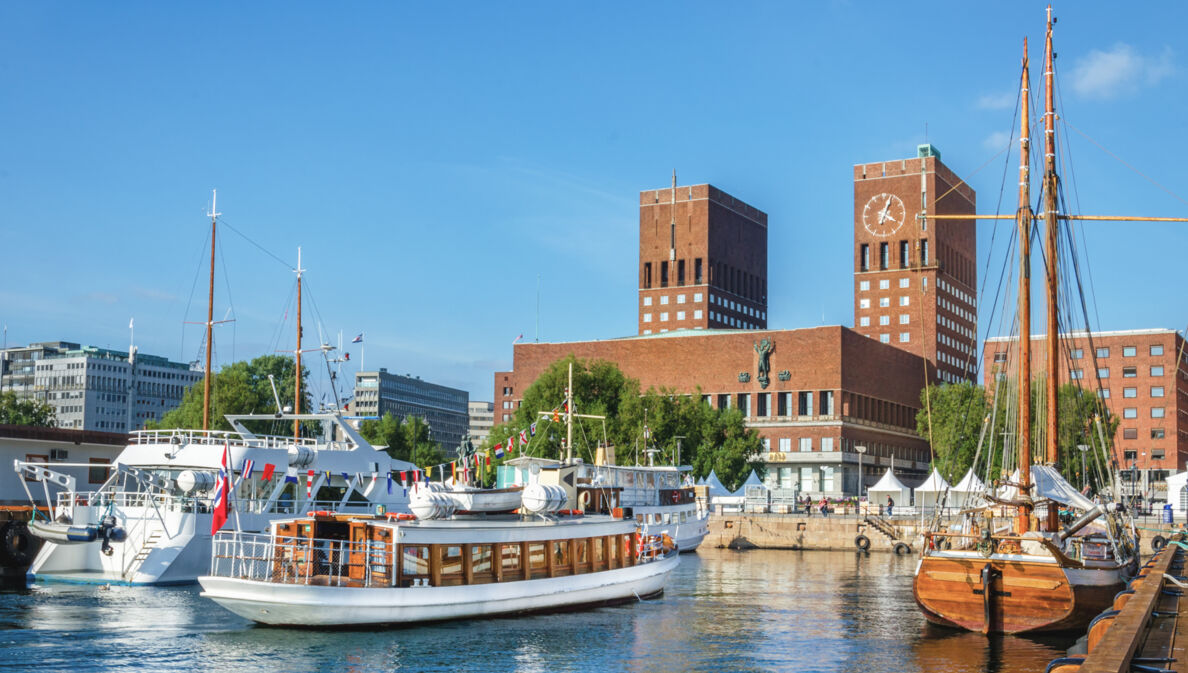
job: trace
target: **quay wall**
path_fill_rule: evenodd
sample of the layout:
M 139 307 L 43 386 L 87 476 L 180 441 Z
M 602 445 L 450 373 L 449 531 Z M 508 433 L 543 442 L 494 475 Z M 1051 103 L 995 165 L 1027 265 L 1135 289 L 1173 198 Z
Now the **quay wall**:
M 712 513 L 709 522 L 709 533 L 704 543 L 714 547 L 807 550 L 856 550 L 856 537 L 863 534 L 870 542 L 870 551 L 893 552 L 897 542 L 907 543 L 913 553 L 918 549 L 921 529 L 918 519 L 884 519 L 893 529 L 894 536 L 888 535 L 864 518 L 851 515 L 831 515 L 827 517 L 819 515 L 760 513 Z

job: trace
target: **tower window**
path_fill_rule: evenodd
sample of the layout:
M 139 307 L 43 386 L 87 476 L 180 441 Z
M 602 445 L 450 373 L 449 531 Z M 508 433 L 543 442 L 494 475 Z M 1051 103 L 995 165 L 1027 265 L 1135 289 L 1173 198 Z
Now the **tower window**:
M 644 273 L 643 284 L 644 288 L 651 288 L 652 284 L 652 266 L 650 262 L 644 263 Z
M 697 257 L 694 261 L 694 284 L 703 284 L 702 269 L 702 259 Z
M 685 260 L 681 260 L 677 261 L 677 285 L 682 287 L 685 283 Z
M 930 260 L 929 255 L 929 250 L 928 239 L 921 239 L 921 266 L 927 266 Z
M 900 267 L 904 269 L 909 268 L 909 248 L 908 241 L 904 240 L 900 240 Z
M 888 243 L 884 242 L 880 244 L 880 269 L 885 270 L 889 267 L 889 248 Z
M 668 262 L 663 260 L 660 264 L 660 287 L 664 288 L 668 286 Z
M 869 271 L 869 244 L 861 244 L 860 249 L 860 271 Z

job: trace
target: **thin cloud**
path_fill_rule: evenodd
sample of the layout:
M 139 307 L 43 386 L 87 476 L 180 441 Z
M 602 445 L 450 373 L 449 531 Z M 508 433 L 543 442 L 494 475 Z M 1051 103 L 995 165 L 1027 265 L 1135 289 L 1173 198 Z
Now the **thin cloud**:
M 1088 98 L 1110 99 L 1135 92 L 1145 86 L 1154 86 L 1174 72 L 1173 53 L 1170 47 L 1165 47 L 1158 56 L 1145 56 L 1139 53 L 1130 45 L 1118 42 L 1109 51 L 1093 50 L 1073 64 L 1073 88 L 1076 93 Z
M 982 143 L 984 148 L 996 152 L 1003 149 L 1010 141 L 1010 134 L 1003 131 L 995 131 L 985 138 Z
M 119 302 L 119 297 L 113 294 L 99 291 L 96 291 L 85 294 L 80 298 L 89 303 L 99 303 L 109 305 L 113 305 Z
M 995 94 L 987 94 L 980 96 L 976 102 L 976 107 L 980 109 L 998 110 L 1011 108 L 1014 104 L 1016 100 L 1016 95 L 1012 93 L 999 93 Z

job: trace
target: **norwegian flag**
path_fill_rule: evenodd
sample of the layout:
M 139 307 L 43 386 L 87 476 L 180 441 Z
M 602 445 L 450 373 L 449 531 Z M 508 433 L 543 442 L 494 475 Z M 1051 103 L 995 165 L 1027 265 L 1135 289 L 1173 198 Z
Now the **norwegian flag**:
M 230 490 L 229 445 L 225 443 L 217 481 L 212 514 L 211 534 L 213 535 L 218 532 L 228 519 L 230 507 Z

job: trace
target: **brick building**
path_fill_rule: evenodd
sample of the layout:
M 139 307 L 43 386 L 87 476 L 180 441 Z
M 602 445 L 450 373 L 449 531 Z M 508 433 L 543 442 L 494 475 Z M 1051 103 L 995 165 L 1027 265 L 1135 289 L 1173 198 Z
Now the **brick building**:
M 1165 476 L 1188 468 L 1188 361 L 1180 360 L 1184 337 L 1173 329 L 1150 329 L 1104 332 L 1074 332 L 1061 337 L 1061 361 L 1058 371 L 1061 384 L 1075 379 L 1088 393 L 1102 397 L 1111 413 L 1120 420 L 1115 442 L 1115 459 L 1123 470 L 1124 488 L 1133 488 L 1136 493 L 1163 494 Z M 988 338 L 983 353 L 985 383 L 988 387 L 1017 357 L 1017 337 Z M 1044 367 L 1046 356 L 1042 343 L 1046 335 L 1032 335 L 1032 371 L 1038 375 Z
M 672 188 L 640 192 L 639 279 L 639 334 L 644 335 L 682 329 L 730 328 L 762 329 L 767 327 L 767 214 L 708 184 L 676 187 L 675 174 Z
M 976 251 L 972 223 L 930 220 L 936 214 L 973 213 L 975 194 L 948 170 L 933 147 L 921 145 L 917 158 L 855 166 L 855 329 L 839 326 L 784 330 L 767 330 L 767 214 L 711 185 L 676 186 L 640 192 L 640 219 L 638 336 L 617 339 L 560 343 L 524 343 L 513 346 L 513 371 L 495 373 L 494 392 L 496 423 L 510 420 L 525 390 L 550 363 L 569 354 L 612 361 L 644 387 L 668 387 L 717 407 L 738 407 L 765 441 L 769 485 L 834 496 L 859 493 L 859 446 L 867 450 L 861 457 L 864 485 L 872 485 L 889 465 L 910 484 L 927 476 L 930 448 L 914 431 L 924 381 L 966 379 L 976 370 L 972 346 L 963 341 L 976 335 Z M 760 377 L 758 346 L 765 339 L 772 343 L 768 375 Z
M 560 343 L 526 343 L 514 345 L 514 371 L 495 374 L 496 405 L 504 420 L 509 420 L 524 391 L 549 364 L 567 356 L 614 361 L 626 375 L 639 380 L 643 389 L 665 386 L 687 395 L 697 395 L 716 408 L 738 407 L 764 439 L 769 467 L 768 484 L 786 488 L 796 487 L 815 496 L 853 494 L 858 491 L 858 445 L 868 448 L 861 461 L 868 486 L 892 463 L 902 478 L 921 480 L 926 476 L 929 458 L 927 443 L 914 432 L 924 366 L 921 358 L 867 338 L 844 326 L 787 330 L 690 330 L 609 340 Z M 759 355 L 755 346 L 766 337 L 774 347 L 769 356 L 770 377 L 767 386 L 758 380 Z
M 924 357 L 936 365 L 936 381 L 974 380 L 977 367 L 977 304 L 976 237 L 974 220 L 935 220 L 935 215 L 974 214 L 976 193 L 940 161 L 940 153 L 932 145 L 920 145 L 915 158 L 855 165 L 854 170 L 854 239 L 855 329 L 864 335 Z

